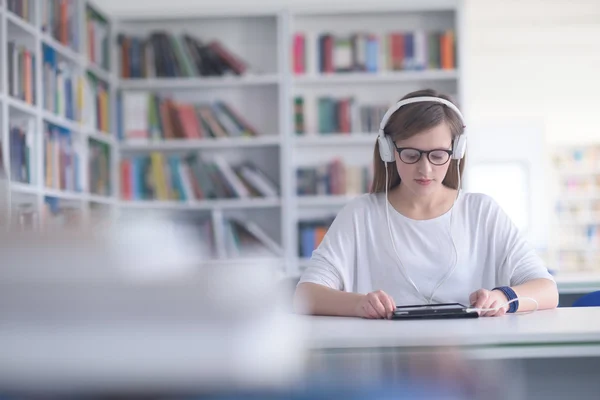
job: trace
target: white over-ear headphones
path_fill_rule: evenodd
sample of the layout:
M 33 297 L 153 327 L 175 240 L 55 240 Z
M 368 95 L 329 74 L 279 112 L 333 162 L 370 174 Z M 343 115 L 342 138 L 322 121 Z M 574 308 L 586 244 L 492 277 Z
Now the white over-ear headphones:
M 384 130 L 391 115 L 400 108 L 408 104 L 423 102 L 436 102 L 444 105 L 452 109 L 459 117 L 464 129 L 465 127 L 465 122 L 462 114 L 454 104 L 447 100 L 438 97 L 424 96 L 410 98 L 400 101 L 387 110 L 380 124 L 378 138 L 380 158 L 385 162 L 395 162 L 395 146 L 390 135 L 385 135 Z M 459 160 L 464 157 L 466 150 L 466 145 L 467 139 L 464 131 L 453 140 L 452 152 L 452 159 Z
M 429 297 L 422 294 L 416 284 L 409 275 L 402 262 L 398 251 L 396 247 L 390 224 L 388 194 L 388 172 L 387 163 L 395 162 L 395 158 L 394 153 L 396 149 L 391 136 L 385 135 L 384 130 L 390 116 L 401 107 L 405 105 L 420 102 L 436 102 L 447 106 L 453 110 L 459 117 L 463 126 L 463 132 L 456 137 L 453 141 L 452 154 L 452 159 L 457 160 L 457 168 L 458 186 L 457 199 L 461 189 L 460 180 L 460 161 L 464 157 L 466 150 L 466 134 L 464 133 L 465 123 L 462 114 L 454 104 L 444 99 L 437 97 L 425 96 L 421 96 L 403 100 L 388 109 L 381 121 L 377 141 L 378 139 L 380 157 L 385 164 L 385 171 L 386 175 L 385 190 L 386 218 L 392 246 L 400 264 L 401 270 L 407 280 L 419 295 L 429 304 L 432 302 L 438 289 L 448 280 L 457 267 L 458 257 L 458 252 L 452 234 L 452 220 L 454 204 L 450 212 L 450 218 L 449 233 L 455 253 L 455 257 L 453 265 L 437 284 L 432 291 Z

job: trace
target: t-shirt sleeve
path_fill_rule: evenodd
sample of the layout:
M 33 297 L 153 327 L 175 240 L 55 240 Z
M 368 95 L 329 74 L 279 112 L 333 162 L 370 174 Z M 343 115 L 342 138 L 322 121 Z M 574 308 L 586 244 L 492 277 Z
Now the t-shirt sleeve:
M 333 289 L 348 291 L 352 291 L 353 283 L 353 274 L 355 261 L 356 247 L 356 230 L 355 215 L 352 206 L 347 206 L 339 212 L 323 238 L 319 246 L 313 252 L 310 260 L 308 266 L 301 276 L 299 283 L 309 282 L 323 285 Z
M 505 285 L 516 286 L 534 279 L 543 278 L 554 280 L 543 261 L 534 248 L 521 233 L 519 229 L 499 205 L 490 199 L 492 211 L 491 227 L 494 231 L 494 246 L 498 249 L 497 256 L 498 254 L 497 264 L 499 285 Z

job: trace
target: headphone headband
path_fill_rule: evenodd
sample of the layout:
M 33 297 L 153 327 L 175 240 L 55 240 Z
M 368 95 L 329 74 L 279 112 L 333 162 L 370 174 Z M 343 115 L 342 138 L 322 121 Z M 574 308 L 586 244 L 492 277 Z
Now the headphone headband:
M 438 97 L 428 96 L 421 96 L 419 97 L 415 97 L 402 100 L 398 102 L 393 106 L 388 109 L 384 115 L 380 124 L 380 132 L 384 130 L 387 123 L 392 114 L 400 108 L 405 105 L 421 102 L 436 102 L 445 105 L 453 110 L 459 117 L 464 129 L 465 125 L 464 117 L 458 108 L 451 102 L 447 100 Z
M 423 102 L 435 102 L 446 106 L 453 110 L 459 117 L 462 124 L 463 130 L 466 126 L 465 121 L 463 116 L 459 109 L 450 101 L 438 97 L 428 96 L 420 96 L 401 100 L 387 110 L 381 121 L 378 134 L 379 150 L 381 159 L 385 162 L 395 162 L 394 149 L 392 138 L 388 136 L 386 137 L 384 130 L 391 115 L 403 106 L 414 103 Z M 459 160 L 464 157 L 466 150 L 466 135 L 464 132 L 453 139 L 453 150 L 452 159 Z

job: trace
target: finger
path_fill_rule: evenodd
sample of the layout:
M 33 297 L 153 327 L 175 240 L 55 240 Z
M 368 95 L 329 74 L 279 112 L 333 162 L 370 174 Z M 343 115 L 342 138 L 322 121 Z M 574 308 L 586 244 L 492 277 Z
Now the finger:
M 496 311 L 494 310 L 493 310 L 496 306 L 496 302 L 494 301 L 490 302 L 487 302 L 483 308 L 488 309 L 482 313 L 482 315 L 487 317 L 492 316 L 494 315 Z
M 494 316 L 501 316 L 505 314 L 506 312 L 506 307 L 505 307 L 503 302 L 497 302 L 497 306 L 499 306 L 498 310 L 494 313 Z
M 473 306 L 475 305 L 477 298 L 478 292 L 476 291 L 472 293 L 471 293 L 469 297 L 469 304 Z
M 390 318 L 392 313 L 395 309 L 395 306 L 390 296 L 384 293 L 380 297 L 380 299 L 385 309 L 386 318 Z
M 373 296 L 368 299 L 370 303 L 381 318 L 386 318 L 386 313 L 385 308 L 378 296 Z
M 485 308 L 484 306 L 488 304 L 489 302 L 489 293 L 486 292 L 488 291 L 480 290 L 477 295 L 477 299 L 475 305 L 476 308 Z
M 394 297 L 388 296 L 392 304 L 392 315 L 393 313 L 396 309 L 396 304 L 393 298 Z

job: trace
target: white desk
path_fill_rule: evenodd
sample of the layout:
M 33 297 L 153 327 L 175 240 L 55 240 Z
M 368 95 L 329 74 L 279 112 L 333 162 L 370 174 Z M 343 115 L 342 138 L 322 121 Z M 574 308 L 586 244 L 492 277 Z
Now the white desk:
M 450 346 L 464 349 L 472 356 L 481 358 L 600 356 L 600 307 L 598 308 L 562 308 L 521 315 L 507 315 L 502 317 L 455 320 L 411 320 L 407 321 L 391 320 L 371 320 L 355 318 L 331 317 L 308 317 L 309 333 L 309 347 L 314 350 L 340 349 L 393 348 L 408 350 L 412 349 L 419 350 L 428 347 Z
M 309 328 L 309 345 L 313 358 L 312 368 L 329 372 L 350 371 L 351 380 L 370 379 L 397 374 L 413 364 L 414 356 L 425 355 L 443 356 L 444 352 L 464 358 L 475 371 L 493 370 L 487 377 L 489 381 L 501 383 L 504 398 L 520 399 L 539 398 L 575 398 L 596 399 L 600 390 L 600 380 L 597 372 L 600 368 L 600 308 L 561 308 L 522 315 L 508 315 L 503 317 L 454 320 L 399 321 L 333 317 L 306 317 Z

